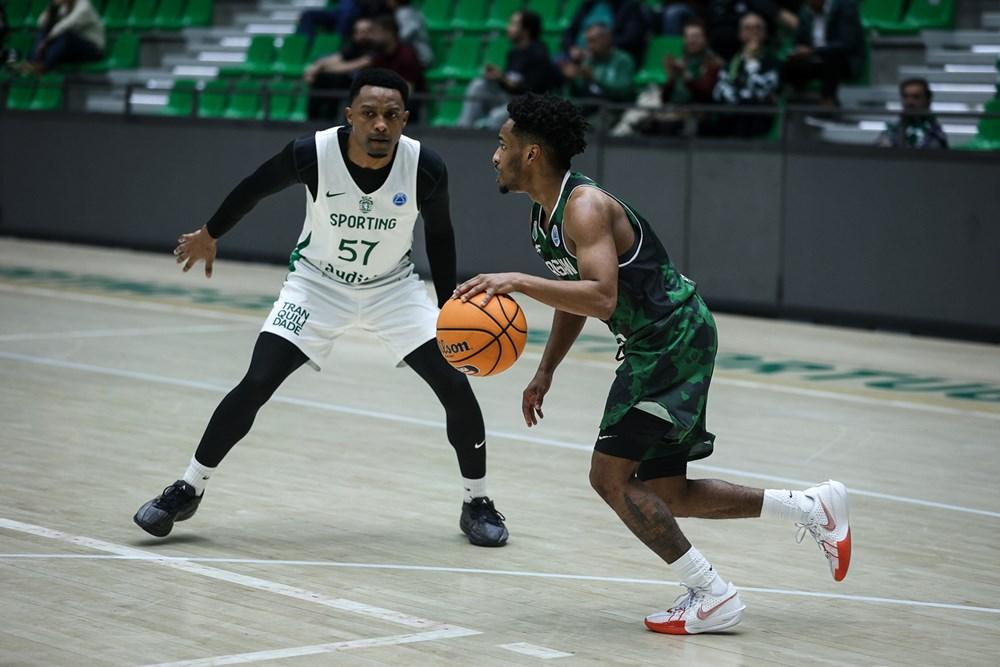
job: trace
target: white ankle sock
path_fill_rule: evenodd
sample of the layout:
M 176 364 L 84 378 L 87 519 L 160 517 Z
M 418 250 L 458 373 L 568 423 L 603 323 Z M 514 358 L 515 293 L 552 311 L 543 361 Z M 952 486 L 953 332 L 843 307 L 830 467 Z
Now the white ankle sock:
M 469 502 L 474 498 L 486 496 L 486 477 L 484 477 L 477 479 L 462 478 L 464 494 L 464 501 Z
M 802 491 L 793 491 L 781 489 L 765 489 L 761 513 L 761 518 L 772 518 L 802 522 L 806 521 L 815 504 L 815 499 L 805 495 Z
M 182 478 L 186 483 L 193 487 L 199 496 L 204 493 L 207 483 L 215 469 L 215 468 L 205 466 L 199 463 L 193 455 L 187 469 Z
M 722 595 L 727 590 L 728 584 L 718 574 L 696 547 L 692 546 L 687 552 L 670 565 L 684 584 L 691 588 L 708 589 L 712 595 Z

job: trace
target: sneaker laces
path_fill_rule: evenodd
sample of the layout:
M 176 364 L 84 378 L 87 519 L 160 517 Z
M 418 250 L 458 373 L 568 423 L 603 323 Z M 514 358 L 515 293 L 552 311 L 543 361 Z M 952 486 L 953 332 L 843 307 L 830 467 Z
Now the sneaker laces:
M 681 619 L 688 609 L 694 605 L 696 600 L 702 595 L 702 590 L 691 587 L 681 583 L 686 592 L 681 593 L 674 601 L 671 607 L 666 610 L 669 621 Z
M 192 488 L 185 483 L 179 484 L 176 482 L 165 488 L 157 502 L 158 506 L 171 508 L 175 506 L 180 505 L 190 500 L 190 494 L 186 493 L 185 488 Z
M 484 497 L 482 498 L 474 498 L 470 504 L 474 518 L 481 519 L 498 526 L 501 526 L 505 520 L 505 516 L 497 510 L 495 508 L 493 501 Z
M 811 517 L 807 523 L 796 522 L 797 529 L 795 538 L 797 543 L 801 543 L 804 539 L 807 533 L 811 534 L 814 539 L 821 550 L 828 559 L 836 557 L 838 552 L 836 546 L 825 540 L 821 535 L 818 523 Z

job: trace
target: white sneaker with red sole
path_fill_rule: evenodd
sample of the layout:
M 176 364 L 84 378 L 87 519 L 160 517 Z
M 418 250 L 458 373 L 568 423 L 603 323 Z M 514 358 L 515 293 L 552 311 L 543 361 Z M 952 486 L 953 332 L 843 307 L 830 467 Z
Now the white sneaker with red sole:
M 649 615 L 645 619 L 645 624 L 648 629 L 660 633 L 682 635 L 721 631 L 732 627 L 740 622 L 745 608 L 734 585 L 730 581 L 724 594 L 715 597 L 706 589 L 690 588 L 676 600 L 674 606 L 667 610 Z
M 805 490 L 804 494 L 816 500 L 814 507 L 805 523 L 798 523 L 799 530 L 796 536 L 797 542 L 801 543 L 807 532 L 812 535 L 827 559 L 834 580 L 840 582 L 846 577 L 850 565 L 852 549 L 851 532 L 849 523 L 848 494 L 846 486 L 839 482 L 831 480 Z

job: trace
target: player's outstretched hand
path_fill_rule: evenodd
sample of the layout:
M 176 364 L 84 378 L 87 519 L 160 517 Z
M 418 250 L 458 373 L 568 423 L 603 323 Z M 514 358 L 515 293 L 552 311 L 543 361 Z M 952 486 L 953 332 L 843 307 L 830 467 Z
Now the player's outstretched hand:
M 200 260 L 205 261 L 205 274 L 207 278 L 212 278 L 213 266 L 216 255 L 216 240 L 208 233 L 207 228 L 204 226 L 197 231 L 179 236 L 177 240 L 178 245 L 173 252 L 178 264 L 184 263 L 183 271 L 187 272 Z
M 495 273 L 493 274 L 480 274 L 458 285 L 453 294 L 453 298 L 457 298 L 463 301 L 468 301 L 480 294 L 485 294 L 480 303 L 484 306 L 494 295 L 511 293 L 519 291 L 520 281 L 523 275 L 519 273 Z
M 539 369 L 524 391 L 522 397 L 522 411 L 527 426 L 531 427 L 537 424 L 539 419 L 543 419 L 542 407 L 544 396 L 550 388 L 552 378 L 552 374 Z

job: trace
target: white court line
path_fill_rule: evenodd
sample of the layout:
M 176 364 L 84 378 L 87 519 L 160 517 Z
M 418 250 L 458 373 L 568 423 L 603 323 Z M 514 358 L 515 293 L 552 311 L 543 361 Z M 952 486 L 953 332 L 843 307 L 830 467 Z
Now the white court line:
M 267 315 L 263 310 L 257 315 L 250 315 L 237 312 L 225 312 L 192 306 L 95 295 L 83 293 L 66 292 L 53 289 L 0 283 L 0 291 L 21 295 L 41 296 L 85 303 L 115 306 L 129 309 L 188 315 L 210 319 L 249 322 L 261 324 Z M 220 308 L 217 304 L 214 308 Z
M 60 332 L 28 333 L 0 335 L 0 342 L 35 341 L 40 340 L 73 339 L 130 336 L 171 335 L 187 333 L 206 333 L 219 332 L 246 328 L 246 324 L 215 324 L 207 325 L 166 326 L 138 328 L 106 329 L 81 330 Z
M 27 559 L 138 560 L 221 563 L 225 564 L 338 568 L 476 574 L 530 578 L 679 587 L 680 582 L 668 580 L 526 571 L 378 563 L 366 563 L 310 560 L 231 558 L 223 557 L 192 557 L 155 555 L 151 557 L 79 554 L 10 553 L 0 555 L 0 559 Z M 797 597 L 802 597 L 895 605 L 913 607 L 1000 614 L 1000 608 L 871 596 L 744 586 L 740 585 L 740 591 Z
M 213 667 L 221 665 L 243 664 L 247 663 L 337 652 L 346 650 L 381 646 L 398 645 L 468 636 L 481 633 L 463 628 L 450 628 L 418 633 L 390 636 L 368 639 L 361 639 L 298 647 L 219 656 L 173 662 L 149 664 L 144 667 Z
M 467 629 L 409 615 L 342 598 L 337 598 L 295 587 L 202 565 L 189 560 L 167 559 L 153 552 L 82 536 L 76 536 L 41 526 L 0 517 L 0 528 L 60 541 L 137 560 L 151 561 L 159 565 L 198 575 L 335 609 L 409 627 L 433 630 Z M 467 631 L 471 633 L 479 633 L 473 630 Z
M 226 394 L 232 387 L 191 380 L 186 380 L 150 373 L 105 367 L 51 358 L 0 351 L 0 358 L 46 366 L 69 369 L 166 385 L 196 389 Z M 445 422 L 436 421 L 377 411 L 274 394 L 269 401 L 326 411 L 367 417 L 443 430 Z M 895 502 L 996 518 L 1000 518 L 1000 512 L 998 512 L 864 490 L 851 487 L 849 492 L 853 495 L 888 500 Z M 593 446 L 504 431 L 488 429 L 487 436 L 551 447 L 592 453 Z M 729 474 L 747 478 L 775 481 L 809 487 L 815 484 L 815 480 L 798 480 L 746 471 L 692 463 L 689 468 Z
M 966 409 L 893 399 L 885 399 L 824 390 L 781 385 L 723 376 L 720 370 L 713 378 L 713 383 L 717 384 L 853 403 L 961 416 L 971 416 L 1000 421 L 1000 413 Z M 0 284 L 0 290 L 17 294 L 27 294 L 121 307 L 172 313 L 180 313 L 214 319 L 221 319 L 260 323 L 265 315 L 253 316 L 235 312 L 221 312 L 189 306 L 131 300 L 119 298 L 65 292 L 44 288 Z M 607 362 L 578 358 L 574 356 L 572 360 L 574 364 L 605 369 L 614 369 L 618 365 Z M 541 353 L 525 352 L 524 358 L 541 358 Z
M 500 648 L 514 652 L 542 659 L 551 659 L 565 657 L 571 657 L 573 654 L 523 642 L 515 643 L 496 645 Z

